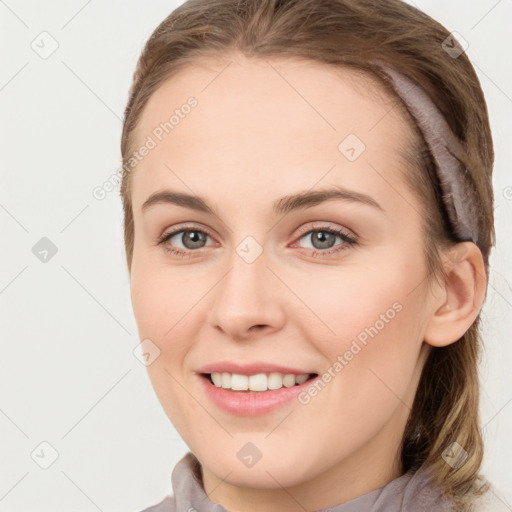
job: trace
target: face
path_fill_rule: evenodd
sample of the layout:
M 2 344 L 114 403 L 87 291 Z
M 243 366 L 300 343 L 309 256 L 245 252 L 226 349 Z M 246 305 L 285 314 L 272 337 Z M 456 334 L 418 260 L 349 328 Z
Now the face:
M 423 255 L 418 200 L 406 186 L 400 171 L 406 166 L 399 153 L 411 131 L 384 95 L 370 92 L 370 83 L 356 74 L 298 60 L 257 62 L 240 58 L 228 63 L 192 65 L 163 84 L 151 97 L 135 130 L 135 147 L 154 141 L 131 175 L 135 236 L 131 275 L 132 302 L 141 341 L 148 338 L 158 356 L 148 367 L 149 376 L 165 412 L 201 464 L 206 478 L 224 480 L 224 485 L 268 489 L 305 486 L 319 478 L 350 479 L 355 485 L 368 473 L 398 471 L 397 453 L 425 356 L 423 333 L 432 310 Z M 164 124 L 177 108 L 173 127 Z M 229 389 L 230 381 L 235 389 L 249 383 L 254 390 Z M 214 374 L 218 388 L 205 374 Z M 194 201 L 184 195 L 201 197 Z

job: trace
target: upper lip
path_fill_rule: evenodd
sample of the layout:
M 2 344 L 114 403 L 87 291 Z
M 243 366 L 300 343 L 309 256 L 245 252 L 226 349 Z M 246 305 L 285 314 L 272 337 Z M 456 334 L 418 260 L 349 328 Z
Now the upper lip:
M 210 374 L 213 373 L 228 373 L 245 375 L 249 376 L 261 373 L 276 373 L 300 375 L 316 373 L 311 371 L 263 362 L 257 362 L 245 364 L 240 364 L 228 361 L 221 361 L 219 362 L 211 363 L 199 368 L 198 373 Z

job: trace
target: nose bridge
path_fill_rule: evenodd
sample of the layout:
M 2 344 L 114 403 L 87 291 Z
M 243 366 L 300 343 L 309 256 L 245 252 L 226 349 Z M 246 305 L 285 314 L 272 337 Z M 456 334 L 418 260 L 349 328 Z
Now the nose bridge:
M 210 312 L 210 320 L 211 324 L 222 328 L 223 331 L 234 337 L 243 338 L 254 325 L 276 328 L 283 322 L 282 309 L 279 299 L 279 290 L 276 289 L 277 281 L 274 275 L 267 267 L 269 260 L 267 252 L 259 242 L 252 236 L 246 236 L 239 244 L 233 246 L 227 262 L 228 271 L 215 288 L 214 297 L 214 303 Z
M 269 242 L 270 234 L 263 222 L 259 228 L 255 215 L 251 218 L 239 209 L 239 219 L 231 223 L 231 233 L 232 243 L 228 244 L 230 254 L 226 255 L 229 272 L 222 287 L 227 294 L 240 297 L 251 296 L 255 299 L 259 296 L 265 295 L 265 287 L 271 274 L 268 268 L 270 251 Z
M 229 303 L 232 311 L 238 309 L 241 311 L 258 305 L 257 303 L 265 298 L 270 298 L 266 290 L 269 278 L 271 274 L 267 268 L 268 260 L 267 254 L 262 245 L 252 236 L 248 236 L 244 240 L 234 247 L 228 259 L 229 271 L 220 287 L 219 292 L 222 296 L 222 300 Z

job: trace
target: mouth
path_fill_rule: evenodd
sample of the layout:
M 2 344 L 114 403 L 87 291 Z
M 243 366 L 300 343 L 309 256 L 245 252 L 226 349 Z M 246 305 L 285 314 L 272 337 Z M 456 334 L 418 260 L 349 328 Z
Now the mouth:
M 211 368 L 204 368 L 196 374 L 203 384 L 203 390 L 205 394 L 213 404 L 223 411 L 235 416 L 258 416 L 271 413 L 282 407 L 296 407 L 302 403 L 296 399 L 308 386 L 315 386 L 314 381 L 318 380 L 318 373 L 304 373 L 300 370 L 268 364 L 257 364 L 258 368 L 249 369 L 247 364 L 244 368 L 234 364 L 221 363 Z
M 286 374 L 277 372 L 265 373 L 259 373 L 251 375 L 247 375 L 224 372 L 214 372 L 212 373 L 200 373 L 201 377 L 217 388 L 249 394 L 256 394 L 286 388 L 290 388 L 303 385 L 319 376 L 317 373 L 301 374 Z

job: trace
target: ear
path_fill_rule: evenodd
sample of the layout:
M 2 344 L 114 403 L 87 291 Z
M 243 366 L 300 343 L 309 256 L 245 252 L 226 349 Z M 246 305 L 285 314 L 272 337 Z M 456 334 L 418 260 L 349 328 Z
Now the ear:
M 439 293 L 432 301 L 432 315 L 426 326 L 424 337 L 424 341 L 431 346 L 439 347 L 446 346 L 459 340 L 473 323 L 479 314 L 485 298 L 487 286 L 486 272 L 482 254 L 478 247 L 473 242 L 461 242 L 450 247 L 446 254 L 445 267 L 447 271 L 447 278 Z

